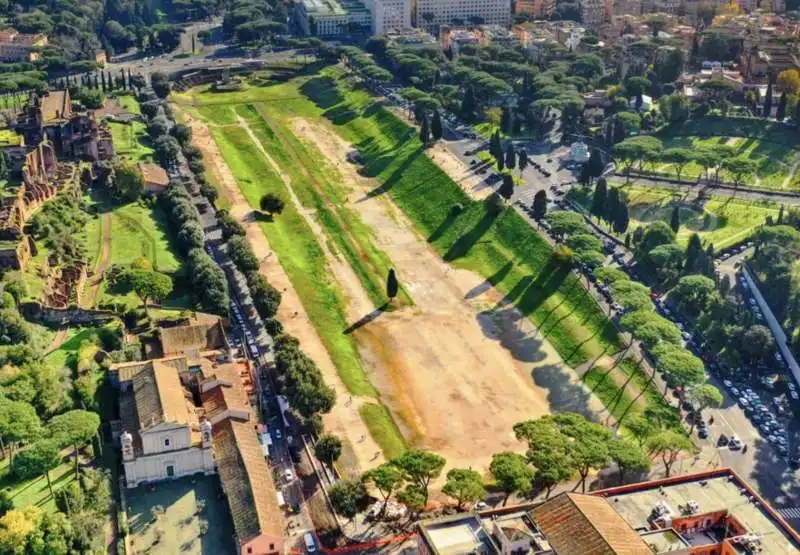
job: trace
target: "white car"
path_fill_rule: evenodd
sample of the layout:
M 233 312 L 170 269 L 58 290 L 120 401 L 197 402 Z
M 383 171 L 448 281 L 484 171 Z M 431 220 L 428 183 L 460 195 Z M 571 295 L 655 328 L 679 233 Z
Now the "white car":
M 291 469 L 285 469 L 283 473 L 283 475 L 284 479 L 288 482 L 290 482 L 294 480 L 294 475 Z
M 737 450 L 741 448 L 742 447 L 742 443 L 740 439 L 736 436 L 732 436 L 728 444 L 730 450 Z
M 730 388 L 734 385 L 733 384 L 730 380 L 725 379 L 727 380 L 723 380 L 723 385 L 728 388 Z

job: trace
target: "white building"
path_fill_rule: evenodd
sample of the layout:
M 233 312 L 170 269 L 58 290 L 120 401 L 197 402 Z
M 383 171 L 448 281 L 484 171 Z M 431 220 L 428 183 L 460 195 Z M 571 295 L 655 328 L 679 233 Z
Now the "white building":
M 117 373 L 120 391 L 120 412 L 123 433 L 120 437 L 122 448 L 122 455 L 127 487 L 132 488 L 143 482 L 152 482 L 200 473 L 215 474 L 215 465 L 212 448 L 211 423 L 207 421 L 201 423 L 188 393 L 181 384 L 179 373 L 188 371 L 186 357 L 180 356 L 165 359 L 119 364 L 114 369 Z
M 461 25 L 476 22 L 480 24 L 510 26 L 512 18 L 511 5 L 510 0 L 416 0 L 415 24 L 428 30 L 444 25 Z
M 411 26 L 411 17 L 412 7 L 411 0 L 364 0 L 366 7 L 370 10 L 371 14 L 372 27 L 374 35 L 384 35 L 393 30 L 409 29 Z
M 584 26 L 591 28 L 596 28 L 606 21 L 610 19 L 611 13 L 611 5 L 610 0 L 580 0 L 579 4 L 581 15 L 581 21 Z
M 294 15 L 295 21 L 305 35 L 324 37 L 352 34 L 356 28 L 361 32 L 373 34 L 373 12 L 358 0 L 301 0 L 294 3 Z

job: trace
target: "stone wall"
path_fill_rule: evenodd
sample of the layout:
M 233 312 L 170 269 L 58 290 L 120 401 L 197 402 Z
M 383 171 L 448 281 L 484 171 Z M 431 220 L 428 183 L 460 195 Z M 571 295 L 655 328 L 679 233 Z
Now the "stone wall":
M 37 321 L 47 324 L 62 325 L 100 325 L 117 319 L 117 315 L 114 312 L 105 310 L 87 310 L 76 307 L 60 308 L 53 308 L 44 306 L 37 302 L 28 302 L 20 304 L 20 311 L 26 319 Z

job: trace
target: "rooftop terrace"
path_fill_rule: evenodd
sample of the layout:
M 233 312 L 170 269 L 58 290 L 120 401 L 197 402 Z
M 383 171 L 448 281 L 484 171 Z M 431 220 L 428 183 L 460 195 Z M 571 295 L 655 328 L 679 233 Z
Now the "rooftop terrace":
M 344 16 L 350 13 L 359 13 L 368 11 L 366 7 L 358 0 L 303 0 L 307 13 L 311 15 L 322 16 Z
M 733 475 L 673 483 L 654 483 L 652 487 L 628 492 L 608 495 L 607 500 L 633 529 L 650 528 L 649 518 L 658 502 L 665 503 L 675 514 L 674 518 L 679 518 L 681 514 L 679 507 L 687 506 L 691 500 L 698 504 L 694 514 L 699 515 L 727 510 L 750 534 L 754 534 L 761 539 L 764 552 L 772 555 L 797 554 L 800 546 L 781 526 L 776 517 L 769 512 Z M 687 538 L 694 546 L 704 544 L 702 537 L 692 538 L 690 534 Z

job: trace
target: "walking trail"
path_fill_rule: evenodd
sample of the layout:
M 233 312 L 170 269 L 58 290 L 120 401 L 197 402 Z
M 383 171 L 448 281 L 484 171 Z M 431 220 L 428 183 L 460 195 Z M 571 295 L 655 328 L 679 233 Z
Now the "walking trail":
M 111 255 L 111 230 L 112 220 L 110 212 L 103 212 L 101 215 L 101 248 L 99 260 L 94 270 L 92 280 L 89 284 L 89 289 L 88 294 L 85 299 L 81 304 L 85 307 L 91 307 L 95 304 L 104 279 L 104 273 L 109 267 Z

